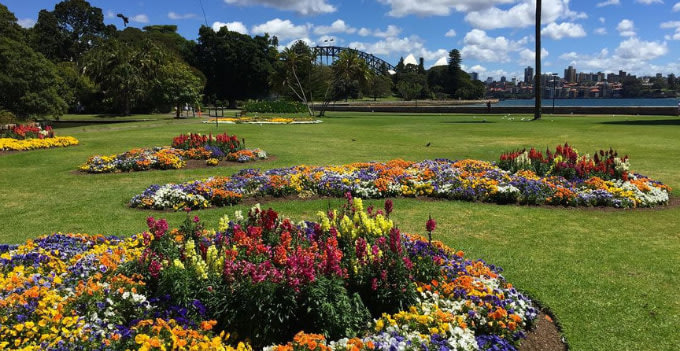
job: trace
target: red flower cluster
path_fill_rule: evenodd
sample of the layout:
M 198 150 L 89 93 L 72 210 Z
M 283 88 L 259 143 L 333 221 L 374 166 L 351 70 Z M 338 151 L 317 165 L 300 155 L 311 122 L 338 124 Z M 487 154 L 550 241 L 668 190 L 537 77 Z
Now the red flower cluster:
M 54 138 L 54 133 L 51 126 L 47 126 L 43 129 L 37 124 L 30 124 L 24 125 L 18 124 L 20 125 L 15 125 L 8 129 L 0 131 L 0 137 L 4 137 L 16 139 L 21 140 L 38 138 L 36 139 Z
M 561 176 L 570 180 L 577 178 L 585 179 L 595 176 L 605 179 L 618 179 L 627 180 L 627 170 L 617 166 L 617 159 L 620 164 L 628 162 L 628 155 L 618 159 L 618 153 L 612 149 L 607 150 L 600 150 L 591 158 L 585 155 L 580 156 L 576 150 L 567 143 L 557 146 L 555 152 L 546 149 L 545 155 L 533 148 L 504 153 L 500 156 L 499 167 L 503 169 L 515 172 L 521 170 L 530 170 L 541 176 L 552 175 Z M 520 156 L 526 154 L 530 162 L 520 161 Z
M 229 136 L 227 133 L 220 134 L 213 136 L 212 134 L 204 135 L 196 133 L 191 133 L 187 134 L 182 134 L 173 138 L 172 146 L 176 148 L 187 150 L 209 146 L 216 147 L 227 153 L 237 151 L 241 149 L 241 143 L 236 135 Z

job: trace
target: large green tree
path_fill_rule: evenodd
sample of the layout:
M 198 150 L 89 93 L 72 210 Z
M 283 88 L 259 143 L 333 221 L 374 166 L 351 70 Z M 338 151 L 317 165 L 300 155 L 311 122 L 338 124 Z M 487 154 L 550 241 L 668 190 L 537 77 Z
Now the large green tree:
M 91 6 L 89 2 L 82 0 L 65 0 L 56 4 L 53 11 L 42 10 L 39 14 L 37 23 L 31 31 L 33 47 L 54 61 L 80 61 L 84 54 L 104 39 L 115 32 L 115 26 L 106 26 L 103 21 L 104 17 L 101 9 Z
M 13 13 L 4 5 L 0 3 L 0 37 L 5 37 L 17 41 L 23 41 L 25 38 L 25 33 L 23 29 L 17 24 L 17 19 Z
M 199 104 L 201 99 L 204 86 L 204 77 L 198 72 L 193 71 L 191 67 L 180 61 L 176 60 L 173 60 L 161 66 L 158 79 L 159 83 L 157 90 L 163 101 L 175 107 L 175 114 L 179 119 L 182 106 L 186 105 L 195 106 Z
M 225 26 L 216 32 L 211 27 L 203 26 L 199 29 L 198 42 L 194 50 L 196 65 L 205 75 L 207 79 L 205 92 L 210 100 L 228 100 L 230 108 L 236 108 L 237 99 L 260 98 L 268 96 L 270 76 L 273 72 L 273 64 L 276 58 L 275 41 L 267 35 L 254 37 L 230 31 Z
M 148 40 L 136 45 L 119 41 L 115 39 L 110 39 L 89 52 L 85 59 L 84 69 L 87 74 L 100 88 L 105 97 L 110 100 L 115 110 L 124 115 L 129 115 L 133 107 L 142 102 L 148 101 L 146 99 L 158 83 L 158 73 L 166 58 L 164 52 L 152 42 Z
M 54 64 L 25 44 L 5 37 L 0 37 L 0 91 L 0 107 L 7 109 L 17 116 L 24 118 L 28 117 L 49 115 L 57 118 L 67 111 L 67 104 L 62 97 L 65 93 L 64 81 L 60 76 Z

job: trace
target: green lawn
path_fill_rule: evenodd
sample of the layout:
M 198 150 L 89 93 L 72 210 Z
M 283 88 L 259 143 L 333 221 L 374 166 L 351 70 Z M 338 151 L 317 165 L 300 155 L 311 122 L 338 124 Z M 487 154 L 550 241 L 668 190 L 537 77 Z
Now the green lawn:
M 179 225 L 184 213 L 150 212 L 126 208 L 126 202 L 151 184 L 192 180 L 219 174 L 228 175 L 240 168 L 273 168 L 301 164 L 320 165 L 400 158 L 411 160 L 435 158 L 496 160 L 501 152 L 526 146 L 553 147 L 567 141 L 583 153 L 611 147 L 631 157 L 632 169 L 674 187 L 674 196 L 680 196 L 680 119 L 665 117 L 585 117 L 544 115 L 544 121 L 523 122 L 520 115 L 509 121 L 505 116 L 415 115 L 330 113 L 321 125 L 222 125 L 202 124 L 196 119 L 177 120 L 158 118 L 148 122 L 90 125 L 56 130 L 57 135 L 78 137 L 82 145 L 70 148 L 33 151 L 0 155 L 0 243 L 18 243 L 37 236 L 58 231 L 130 235 L 144 230 L 146 216 L 167 217 L 174 226 Z M 523 207 L 473 203 L 404 199 L 396 199 L 394 219 L 406 231 L 424 233 L 425 220 L 430 213 L 439 223 L 433 236 L 473 257 L 504 267 L 505 278 L 556 313 L 565 335 L 573 350 L 677 350 L 680 346 L 680 298 L 676 292 L 680 284 L 680 207 L 645 210 L 607 210 Z M 85 175 L 73 173 L 90 155 L 119 153 L 135 147 L 168 145 L 174 135 L 184 132 L 226 132 L 245 138 L 248 147 L 261 147 L 275 157 L 272 161 L 206 169 L 143 172 L 124 174 Z M 315 200 L 311 201 L 280 201 L 264 204 L 295 218 L 313 218 L 315 212 L 341 200 Z M 245 206 L 198 211 L 203 220 L 215 227 L 220 215 Z M 381 207 L 382 201 L 368 201 Z

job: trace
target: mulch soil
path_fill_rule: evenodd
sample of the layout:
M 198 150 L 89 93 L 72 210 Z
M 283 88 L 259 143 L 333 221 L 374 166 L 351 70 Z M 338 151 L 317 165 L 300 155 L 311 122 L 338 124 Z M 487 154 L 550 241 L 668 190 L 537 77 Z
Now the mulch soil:
M 521 341 L 519 351 L 565 351 L 569 350 L 569 347 L 562 335 L 558 327 L 552 318 L 548 314 L 541 312 L 538 316 L 536 322 L 531 330 L 527 334 L 527 338 Z

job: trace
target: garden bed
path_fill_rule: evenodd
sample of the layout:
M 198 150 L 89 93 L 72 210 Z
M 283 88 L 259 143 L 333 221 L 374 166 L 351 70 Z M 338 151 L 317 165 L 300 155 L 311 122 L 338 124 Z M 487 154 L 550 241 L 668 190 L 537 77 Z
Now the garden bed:
M 342 208 L 318 213 L 318 220 L 295 223 L 270 209 L 253 208 L 246 214 L 237 211 L 232 218 L 224 216 L 216 229 L 206 229 L 197 217 L 189 213 L 180 228 L 170 229 L 166 220 L 147 219 L 148 231 L 127 239 L 81 234 L 52 234 L 19 245 L 0 245 L 0 304 L 0 347 L 34 347 L 46 350 L 100 348 L 119 350 L 152 347 L 245 350 L 252 347 L 276 350 L 369 350 L 396 347 L 469 350 L 488 349 L 515 351 L 534 324 L 536 337 L 554 337 L 535 305 L 502 277 L 500 268 L 472 259 L 430 238 L 437 237 L 436 222 L 430 218 L 425 225 L 428 237 L 400 233 L 389 218 L 392 211 L 392 201 L 386 201 L 383 209 L 364 208 L 361 199 L 350 199 Z
M 229 177 L 217 177 L 177 184 L 153 185 L 131 199 L 130 206 L 141 208 L 178 210 L 188 206 L 195 209 L 236 204 L 244 198 L 262 196 L 280 196 L 302 194 L 304 198 L 315 195 L 340 197 L 347 193 L 365 198 L 408 197 L 428 197 L 441 199 L 534 205 L 546 205 L 592 207 L 603 206 L 619 208 L 650 207 L 668 204 L 670 188 L 660 183 L 638 174 L 630 173 L 625 180 L 604 180 L 598 177 L 569 181 L 560 176 L 539 177 L 530 170 L 523 170 L 513 173 L 502 169 L 488 162 L 473 160 L 454 161 L 439 159 L 416 162 L 395 160 L 384 163 L 374 162 L 321 167 L 300 166 L 262 171 L 251 169 L 242 170 Z
M 121 154 L 107 156 L 97 155 L 90 157 L 87 162 L 79 167 L 80 171 L 90 173 L 110 173 L 136 171 L 145 171 L 153 169 L 177 169 L 186 168 L 189 161 L 194 160 L 201 160 L 207 166 L 215 166 L 224 161 L 241 163 L 267 159 L 267 153 L 260 149 L 245 149 L 245 139 L 239 140 L 235 135 L 229 136 L 225 133 L 213 136 L 212 134 L 205 135 L 193 134 L 183 135 L 173 138 L 173 147 L 137 148 Z M 196 168 L 196 162 L 192 162 L 192 166 Z

